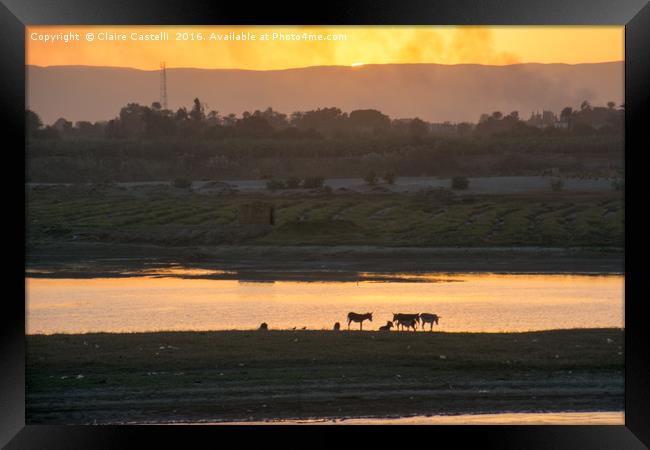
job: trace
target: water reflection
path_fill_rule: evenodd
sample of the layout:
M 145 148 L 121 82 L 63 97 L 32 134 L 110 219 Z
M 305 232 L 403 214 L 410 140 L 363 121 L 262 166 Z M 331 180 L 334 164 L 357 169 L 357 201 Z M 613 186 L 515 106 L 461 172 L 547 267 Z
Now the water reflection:
M 584 425 L 624 425 L 624 412 L 615 411 L 607 412 L 570 412 L 548 413 L 510 413 L 488 414 L 470 414 L 439 416 L 422 416 L 391 418 L 358 418 L 336 419 L 287 420 L 260 422 L 224 422 L 211 424 L 227 424 L 268 425 L 273 424 L 282 425 L 407 425 Z
M 399 274 L 403 279 L 412 276 L 427 282 L 387 281 L 380 283 L 365 281 L 348 281 L 312 282 L 247 279 L 220 280 L 163 276 L 159 272 L 154 276 L 119 278 L 71 279 L 27 278 L 27 333 L 112 331 L 252 329 L 267 321 L 270 329 L 287 329 L 307 327 L 311 329 L 330 329 L 335 322 L 345 323 L 348 311 L 374 312 L 374 322 L 363 325 L 365 329 L 377 329 L 398 312 L 430 312 L 444 317 L 433 330 L 448 331 L 521 331 L 566 328 L 623 327 L 624 276 L 463 274 Z

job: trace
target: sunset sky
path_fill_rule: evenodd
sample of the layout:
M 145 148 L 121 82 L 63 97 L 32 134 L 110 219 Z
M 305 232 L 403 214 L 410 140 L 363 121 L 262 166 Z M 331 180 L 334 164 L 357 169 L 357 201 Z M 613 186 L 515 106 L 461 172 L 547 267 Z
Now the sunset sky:
M 167 67 L 230 68 L 265 70 L 327 65 L 359 66 L 365 64 L 408 63 L 475 64 L 499 65 L 528 62 L 573 64 L 624 60 L 624 26 L 544 26 L 456 27 L 452 26 L 292 27 L 200 27 L 162 26 L 148 27 L 120 26 L 29 26 L 26 31 L 26 64 L 40 66 L 75 65 L 129 67 L 148 70 L 157 70 L 161 61 L 165 61 Z M 345 39 L 316 41 L 280 40 L 273 32 L 285 34 L 345 35 Z M 131 34 L 142 35 L 156 34 L 167 30 L 169 41 L 146 41 L 132 40 Z M 257 36 L 255 41 L 225 41 L 218 38 L 231 32 Z M 65 41 L 44 42 L 46 36 L 59 38 L 78 32 L 79 41 Z M 204 40 L 176 41 L 176 32 L 187 33 L 188 38 L 201 32 Z M 107 41 L 100 38 L 102 32 L 127 36 L 125 41 Z M 92 42 L 87 40 L 87 33 L 93 33 Z M 263 34 L 268 34 L 270 40 L 262 41 Z

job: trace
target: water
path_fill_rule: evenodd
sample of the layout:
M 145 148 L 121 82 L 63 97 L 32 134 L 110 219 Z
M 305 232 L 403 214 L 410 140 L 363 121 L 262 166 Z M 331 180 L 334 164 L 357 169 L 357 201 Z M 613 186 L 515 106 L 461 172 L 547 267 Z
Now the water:
M 290 329 L 294 327 L 312 329 L 330 329 L 336 321 L 346 328 L 346 316 L 349 311 L 374 313 L 374 322 L 364 322 L 364 329 L 375 330 L 391 319 L 393 313 L 431 312 L 441 316 L 439 325 L 434 326 L 434 330 L 453 332 L 506 332 L 569 328 L 624 327 L 624 277 L 620 275 L 593 276 L 581 275 L 419 274 L 414 282 L 297 282 L 293 281 L 259 282 L 206 279 L 183 279 L 166 272 L 163 277 L 150 275 L 125 278 L 67 279 L 26 278 L 26 310 L 27 333 L 137 332 L 141 331 L 253 329 L 265 321 L 271 329 Z

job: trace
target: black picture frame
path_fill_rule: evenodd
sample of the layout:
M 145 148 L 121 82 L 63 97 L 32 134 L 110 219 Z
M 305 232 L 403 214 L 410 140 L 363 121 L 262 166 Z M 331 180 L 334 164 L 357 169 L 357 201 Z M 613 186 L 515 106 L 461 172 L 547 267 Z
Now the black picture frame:
M 604 0 L 536 0 L 516 1 L 454 0 L 432 1 L 421 0 L 363 1 L 352 2 L 336 1 L 314 4 L 228 2 L 155 0 L 57 0 L 2 0 L 0 7 L 0 35 L 2 78 L 0 89 L 2 123 L 5 142 L 15 143 L 5 149 L 5 167 L 11 179 L 12 193 L 24 179 L 24 157 L 18 150 L 24 143 L 25 71 L 25 25 L 66 24 L 171 24 L 302 24 L 379 25 L 384 24 L 429 25 L 625 25 L 626 180 L 625 238 L 625 426 L 457 426 L 419 427 L 417 433 L 431 435 L 414 437 L 413 445 L 423 442 L 441 443 L 444 438 L 457 448 L 472 443 L 483 448 L 520 449 L 554 448 L 561 449 L 581 449 L 642 448 L 650 444 L 650 338 L 642 310 L 645 299 L 641 289 L 642 266 L 631 264 L 631 241 L 638 252 L 645 247 L 643 238 L 632 231 L 642 225 L 631 222 L 630 194 L 639 182 L 641 167 L 630 164 L 632 156 L 638 162 L 640 154 L 650 148 L 644 124 L 650 104 L 647 84 L 650 78 L 650 7 L 645 0 L 608 1 Z M 0 444 L 9 448 L 131 448 L 151 444 L 153 438 L 162 446 L 181 445 L 184 449 L 204 438 L 217 445 L 226 443 L 216 434 L 238 431 L 239 447 L 250 439 L 262 437 L 270 442 L 282 432 L 287 446 L 321 446 L 331 439 L 335 446 L 352 434 L 388 443 L 388 439 L 403 440 L 404 436 L 385 427 L 312 427 L 290 430 L 291 440 L 287 442 L 286 427 L 253 427 L 257 433 L 248 433 L 251 427 L 234 427 L 58 426 L 25 426 L 25 291 L 24 274 L 17 261 L 24 258 L 25 214 L 24 194 L 11 196 L 12 206 L 4 221 L 13 246 L 6 258 L 7 273 L 1 331 Z

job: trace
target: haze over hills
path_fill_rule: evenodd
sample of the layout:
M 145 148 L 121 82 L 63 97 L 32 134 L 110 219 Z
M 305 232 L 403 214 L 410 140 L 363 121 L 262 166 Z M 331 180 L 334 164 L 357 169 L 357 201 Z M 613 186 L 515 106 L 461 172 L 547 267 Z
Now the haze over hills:
M 476 122 L 481 113 L 499 110 L 505 113 L 517 110 L 522 118 L 527 118 L 533 110 L 549 109 L 557 113 L 565 106 L 579 107 L 584 99 L 598 106 L 612 100 L 618 104 L 624 101 L 624 62 L 614 62 L 570 65 L 564 64 L 519 64 L 502 66 L 468 65 L 412 64 L 366 65 L 361 67 L 327 66 L 265 71 L 222 69 L 201 69 L 185 68 L 167 69 L 168 107 L 174 110 L 182 106 L 190 107 L 195 96 L 207 104 L 207 110 L 216 110 L 222 115 L 271 107 L 275 110 L 286 113 L 335 106 L 347 112 L 357 109 L 375 108 L 394 118 L 418 117 L 431 122 Z M 127 68 L 78 66 L 27 67 L 27 107 L 38 113 L 47 125 L 62 117 L 74 122 L 107 120 L 117 116 L 121 107 L 132 102 L 148 105 L 159 100 L 159 72 Z

